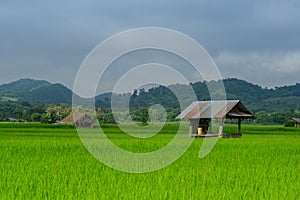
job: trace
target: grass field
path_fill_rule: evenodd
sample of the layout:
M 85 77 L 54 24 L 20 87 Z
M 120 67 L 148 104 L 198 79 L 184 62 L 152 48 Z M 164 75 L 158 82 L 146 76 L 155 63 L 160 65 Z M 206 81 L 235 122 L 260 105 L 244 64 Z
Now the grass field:
M 149 199 L 300 199 L 300 128 L 285 128 L 277 126 L 243 126 L 243 137 L 238 139 L 220 139 L 208 156 L 203 159 L 197 158 L 203 139 L 195 139 L 191 146 L 186 153 L 170 166 L 154 172 L 141 174 L 133 174 L 117 171 L 106 166 L 95 159 L 83 146 L 75 130 L 70 127 L 60 126 L 45 126 L 33 124 L 26 125 L 8 124 L 0 124 L 0 199 Z M 161 133 L 150 139 L 146 143 L 141 139 L 131 139 L 119 131 L 116 125 L 107 125 L 103 128 L 113 142 L 132 151 L 139 151 L 136 144 L 150 151 L 164 145 L 172 139 L 177 129 L 176 124 L 171 124 L 163 129 Z M 227 125 L 225 131 L 230 131 L 237 128 Z

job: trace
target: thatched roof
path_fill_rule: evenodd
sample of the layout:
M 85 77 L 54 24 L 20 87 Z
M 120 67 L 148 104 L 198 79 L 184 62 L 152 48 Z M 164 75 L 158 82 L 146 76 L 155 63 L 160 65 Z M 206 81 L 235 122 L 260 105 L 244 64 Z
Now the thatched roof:
M 64 118 L 61 122 L 63 124 L 84 124 L 82 123 L 88 124 L 92 124 L 93 122 L 86 114 L 82 113 L 71 113 L 71 114 Z
M 295 121 L 295 122 L 300 124 L 300 119 L 298 118 L 293 118 L 291 119 Z
M 190 119 L 211 118 L 244 118 L 252 118 L 253 114 L 238 100 L 222 100 L 220 101 L 196 101 L 186 108 L 182 113 L 177 116 L 177 118 L 186 119 Z

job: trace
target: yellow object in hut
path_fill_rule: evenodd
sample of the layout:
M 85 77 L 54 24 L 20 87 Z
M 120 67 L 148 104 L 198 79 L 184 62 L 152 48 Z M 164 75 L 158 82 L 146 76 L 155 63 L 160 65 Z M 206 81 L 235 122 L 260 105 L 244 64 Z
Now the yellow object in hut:
M 202 128 L 198 128 L 198 135 L 202 135 Z

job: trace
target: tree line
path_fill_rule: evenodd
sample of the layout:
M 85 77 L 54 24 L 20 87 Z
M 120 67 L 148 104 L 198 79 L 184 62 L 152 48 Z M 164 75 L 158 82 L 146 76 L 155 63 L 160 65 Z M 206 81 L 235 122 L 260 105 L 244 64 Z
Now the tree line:
M 46 105 L 41 103 L 37 103 L 22 101 L 0 101 L 0 121 L 6 121 L 10 118 L 14 118 L 17 120 L 24 120 L 33 122 L 52 123 L 58 122 L 68 115 L 72 112 L 72 108 L 70 104 L 64 104 Z M 133 121 L 140 122 L 144 124 L 148 123 L 152 117 L 154 119 L 158 121 L 175 121 L 176 116 L 180 113 L 180 109 L 176 108 L 167 108 L 162 113 L 160 107 L 155 110 L 149 110 L 151 101 L 146 104 L 141 104 L 138 106 L 130 106 L 130 112 L 121 112 L 117 114 L 121 121 L 132 119 Z M 296 118 L 300 118 L 300 111 L 297 109 L 290 109 L 286 111 L 280 111 L 276 112 L 268 113 L 264 111 L 256 112 L 254 119 L 246 120 L 246 123 L 261 124 L 285 124 L 293 127 L 293 123 L 289 119 Z M 95 116 L 100 123 L 117 123 L 117 122 L 111 110 L 112 109 L 102 109 L 99 105 L 96 108 L 96 116 Z M 130 100 L 131 104 L 135 103 L 137 96 Z M 154 104 L 159 102 L 153 102 Z M 79 108 L 83 111 L 83 108 Z

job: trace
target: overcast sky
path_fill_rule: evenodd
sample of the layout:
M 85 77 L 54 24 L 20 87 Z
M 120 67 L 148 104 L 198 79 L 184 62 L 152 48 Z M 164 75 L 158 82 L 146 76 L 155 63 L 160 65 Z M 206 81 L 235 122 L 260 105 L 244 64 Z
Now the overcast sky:
M 62 83 L 72 89 L 76 73 L 84 59 L 95 46 L 107 38 L 122 31 L 139 27 L 162 27 L 177 30 L 193 38 L 205 48 L 217 64 L 224 78 L 235 77 L 259 84 L 265 87 L 271 87 L 300 82 L 300 1 L 296 0 L 283 1 L 271 0 L 254 0 L 250 1 L 236 0 L 204 0 L 179 1 L 175 0 L 132 0 L 116 1 L 112 0 L 106 1 L 97 0 L 93 1 L 83 0 L 72 1 L 56 0 L 47 1 L 39 0 L 0 0 L 0 83 L 5 83 L 22 78 L 28 77 Z

